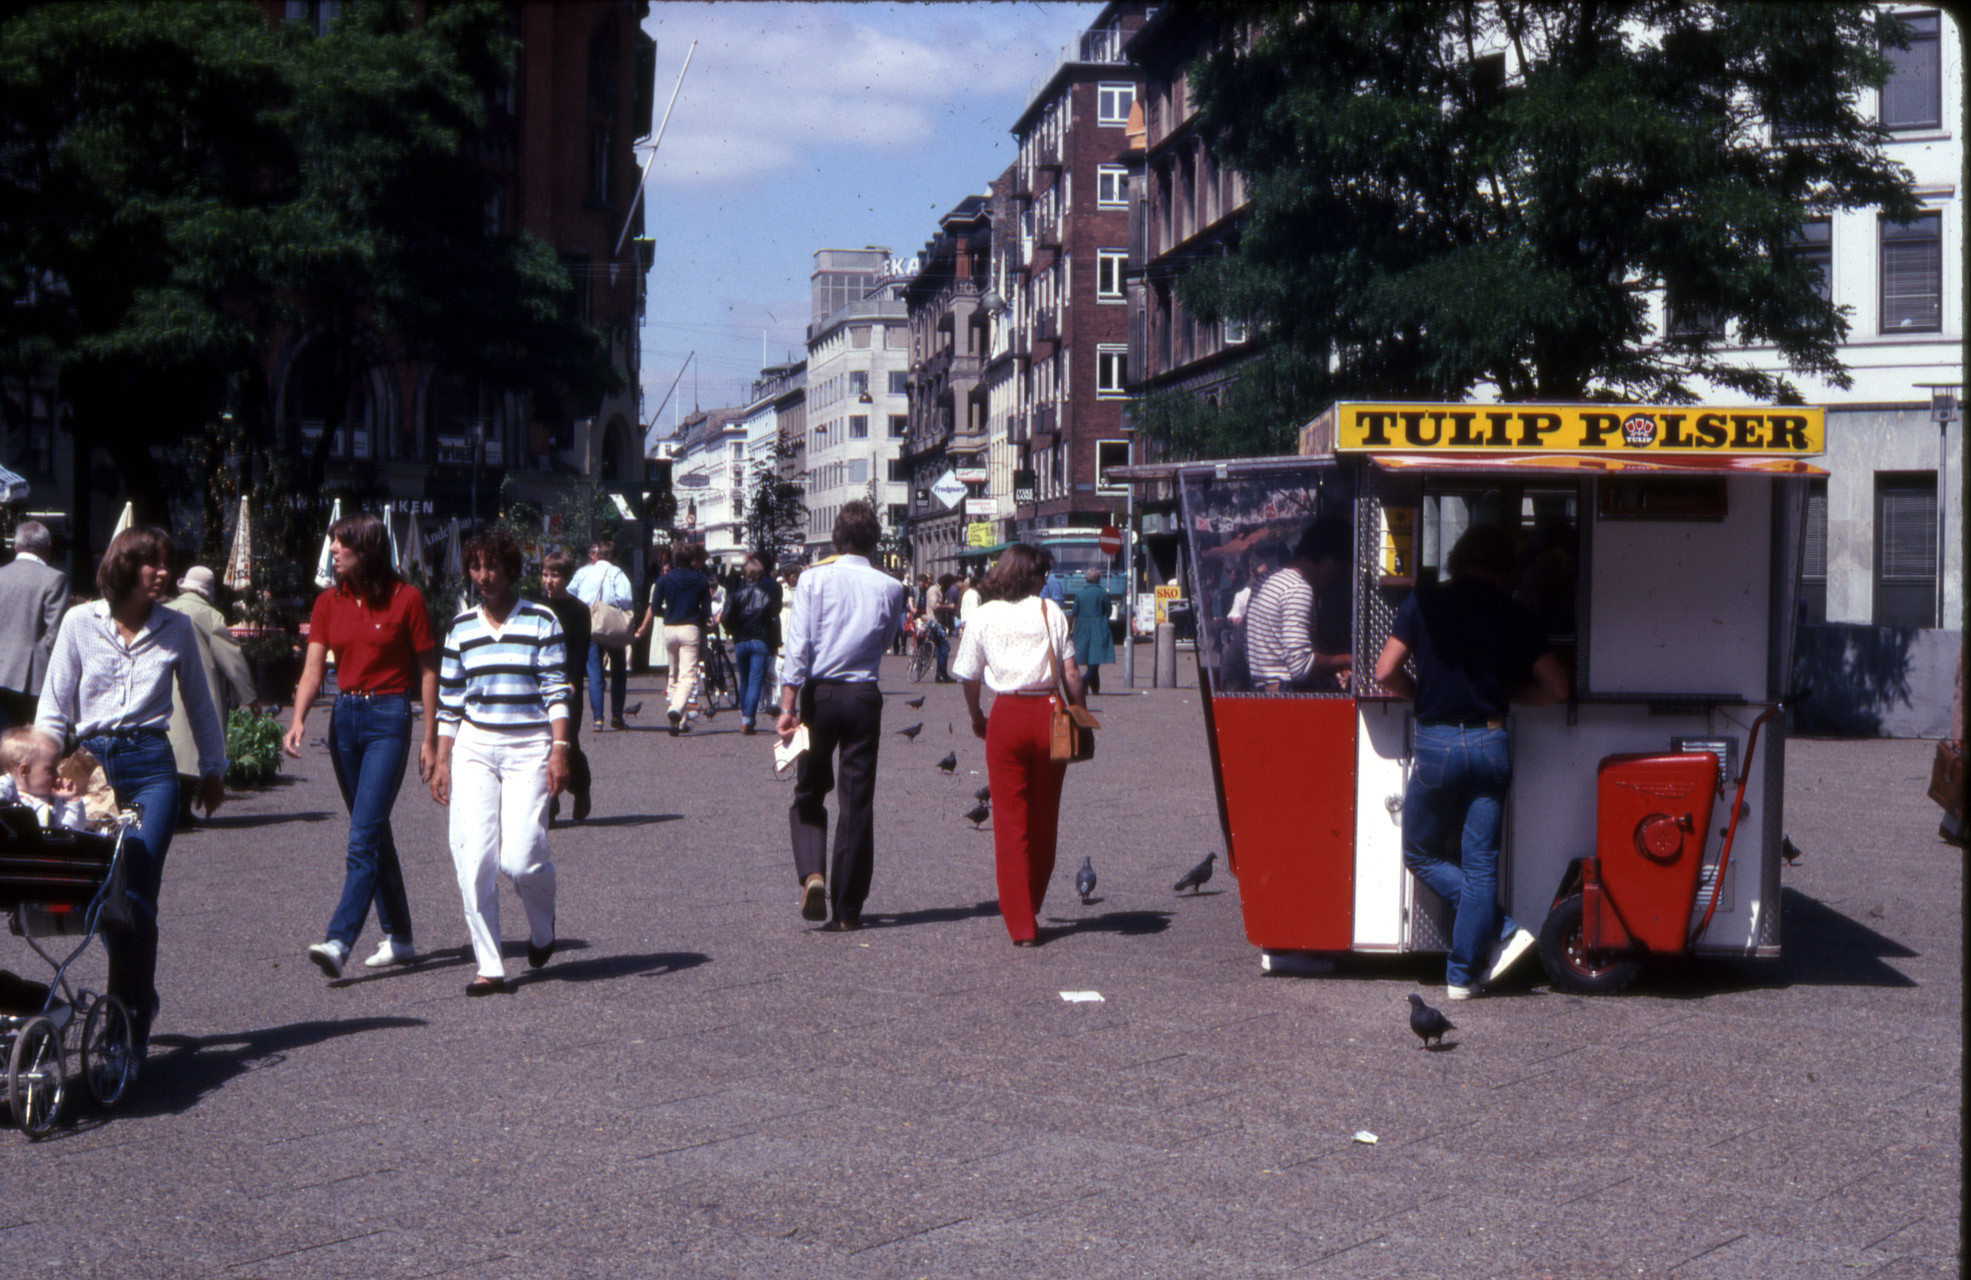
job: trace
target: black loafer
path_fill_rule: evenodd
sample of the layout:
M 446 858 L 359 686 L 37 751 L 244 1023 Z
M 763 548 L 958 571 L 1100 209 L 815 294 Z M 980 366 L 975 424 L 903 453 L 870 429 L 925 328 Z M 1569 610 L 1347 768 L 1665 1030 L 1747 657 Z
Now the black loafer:
M 543 947 L 535 947 L 530 943 L 528 947 L 528 962 L 531 968 L 540 969 L 547 964 L 556 950 L 558 939 L 551 938 L 550 942 Z

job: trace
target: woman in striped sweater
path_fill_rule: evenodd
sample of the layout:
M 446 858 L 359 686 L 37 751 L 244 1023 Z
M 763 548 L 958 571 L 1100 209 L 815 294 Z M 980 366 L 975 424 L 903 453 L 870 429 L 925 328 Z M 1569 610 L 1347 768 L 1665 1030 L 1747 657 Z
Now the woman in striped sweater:
M 501 529 L 482 530 L 466 544 L 462 558 L 483 604 L 454 618 L 444 643 L 439 680 L 439 757 L 430 782 L 434 800 L 450 806 L 450 843 L 479 974 L 466 990 L 472 997 L 506 990 L 499 935 L 497 872 L 508 875 L 529 919 L 529 966 L 544 967 L 555 950 L 555 870 L 547 855 L 547 808 L 567 782 L 572 689 L 566 676 L 564 636 L 553 611 L 516 596 L 522 556 L 516 541 Z

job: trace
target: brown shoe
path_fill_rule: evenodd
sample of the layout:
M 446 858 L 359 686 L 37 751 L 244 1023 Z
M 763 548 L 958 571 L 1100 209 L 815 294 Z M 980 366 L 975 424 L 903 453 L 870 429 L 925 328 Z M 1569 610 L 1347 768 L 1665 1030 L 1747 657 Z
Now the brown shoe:
M 817 873 L 807 877 L 803 884 L 801 902 L 801 913 L 804 920 L 819 922 L 827 918 L 828 908 L 823 877 Z

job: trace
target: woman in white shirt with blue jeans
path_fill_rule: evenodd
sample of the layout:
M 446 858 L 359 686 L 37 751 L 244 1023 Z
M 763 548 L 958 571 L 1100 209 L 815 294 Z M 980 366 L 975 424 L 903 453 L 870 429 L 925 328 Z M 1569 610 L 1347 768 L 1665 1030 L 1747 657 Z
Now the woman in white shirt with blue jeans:
M 985 741 L 989 784 L 993 801 L 996 874 L 1000 910 L 1015 946 L 1037 945 L 1037 917 L 1055 861 L 1061 791 L 1067 765 L 1050 758 L 1052 713 L 1060 700 L 1053 674 L 1057 663 L 1072 703 L 1085 707 L 1086 696 L 1064 613 L 1038 596 L 1045 576 L 1039 551 L 1020 543 L 1008 548 L 983 580 L 981 599 L 963 630 L 952 672 L 962 684 L 975 735 Z M 981 685 L 995 692 L 989 717 L 980 707 Z

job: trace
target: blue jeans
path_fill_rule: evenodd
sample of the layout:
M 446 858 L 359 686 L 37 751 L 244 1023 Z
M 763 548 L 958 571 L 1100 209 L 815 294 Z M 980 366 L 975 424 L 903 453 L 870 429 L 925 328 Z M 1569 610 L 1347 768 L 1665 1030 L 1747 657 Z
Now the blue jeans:
M 589 647 L 587 661 L 587 685 L 594 720 L 599 724 L 604 720 L 604 695 L 603 672 L 605 646 L 593 643 Z M 622 721 L 627 689 L 627 649 L 609 649 L 610 685 L 608 690 L 613 720 Z M 579 713 L 579 705 L 571 709 Z
M 1479 977 L 1494 942 L 1511 936 L 1518 925 L 1498 907 L 1498 872 L 1504 808 L 1511 780 L 1509 741 L 1506 730 L 1419 725 L 1415 729 L 1413 767 L 1402 806 L 1402 836 L 1405 866 L 1455 910 L 1446 982 L 1452 986 L 1471 987 Z
M 940 680 L 949 680 L 948 663 L 950 652 L 950 640 L 945 630 L 940 624 L 933 622 L 928 630 L 936 650 L 936 678 Z
M 741 685 L 741 712 L 743 724 L 754 726 L 770 658 L 769 648 L 765 640 L 742 640 L 735 643 L 734 655 Z
M 173 837 L 179 810 L 179 781 L 169 739 L 161 732 L 131 736 L 95 735 L 80 743 L 100 761 L 120 807 L 141 804 L 143 819 L 126 836 L 123 853 L 127 896 L 131 907 L 128 927 L 107 929 L 104 940 L 108 958 L 107 991 L 125 1003 L 131 1015 L 133 1038 L 140 1054 L 148 1041 L 159 1000 L 154 983 L 158 942 L 157 912 L 163 866 Z
M 345 880 L 341 897 L 325 936 L 343 945 L 345 952 L 353 948 L 374 900 L 379 926 L 392 941 L 407 949 L 412 943 L 412 927 L 402 871 L 389 819 L 409 760 L 412 734 L 411 706 L 405 694 L 368 698 L 343 694 L 333 705 L 328 736 L 329 755 L 350 819 Z

